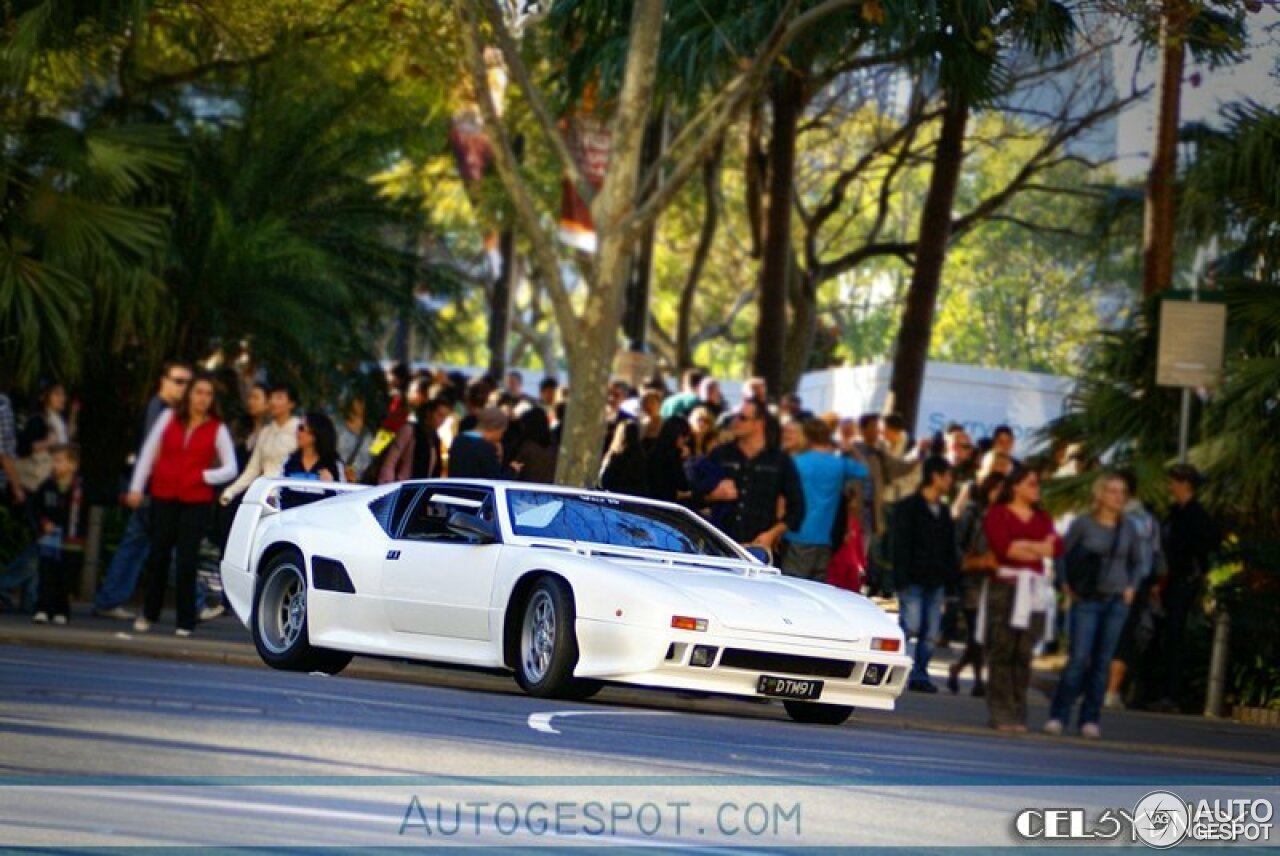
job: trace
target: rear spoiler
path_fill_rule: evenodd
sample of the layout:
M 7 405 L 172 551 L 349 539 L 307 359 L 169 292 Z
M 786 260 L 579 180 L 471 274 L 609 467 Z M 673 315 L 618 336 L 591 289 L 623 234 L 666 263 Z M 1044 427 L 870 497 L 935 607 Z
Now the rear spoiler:
M 374 489 L 368 485 L 357 483 L 327 482 L 307 479 L 273 478 L 258 478 L 250 486 L 243 496 L 242 505 L 252 505 L 260 507 L 262 516 L 278 513 L 283 508 L 279 496 L 284 489 L 317 497 L 315 501 L 351 492 Z

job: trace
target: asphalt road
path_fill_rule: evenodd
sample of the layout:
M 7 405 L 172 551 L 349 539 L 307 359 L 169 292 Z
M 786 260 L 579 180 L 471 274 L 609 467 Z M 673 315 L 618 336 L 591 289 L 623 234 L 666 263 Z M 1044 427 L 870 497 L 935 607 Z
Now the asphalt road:
M 549 702 L 516 695 L 136 658 L 0 646 L 0 845 L 100 847 L 172 845 L 266 846 L 539 845 L 699 844 L 735 849 L 827 845 L 1014 844 L 1014 814 L 1030 806 L 1129 807 L 1154 787 L 1226 797 L 1265 797 L 1280 804 L 1280 773 L 1274 766 L 1130 752 L 1082 741 L 934 733 L 888 727 L 856 718 L 841 728 L 794 725 L 778 705 L 743 702 L 732 717 L 691 711 L 674 695 L 667 710 L 600 703 Z

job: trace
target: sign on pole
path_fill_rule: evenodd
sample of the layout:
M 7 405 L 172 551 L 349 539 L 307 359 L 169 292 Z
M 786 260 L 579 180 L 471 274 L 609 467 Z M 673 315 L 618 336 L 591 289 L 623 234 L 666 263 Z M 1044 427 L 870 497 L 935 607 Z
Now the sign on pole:
M 1226 305 L 1217 303 L 1165 300 L 1161 306 L 1157 362 L 1157 384 L 1161 386 L 1192 388 L 1215 387 L 1222 379 L 1226 323 Z

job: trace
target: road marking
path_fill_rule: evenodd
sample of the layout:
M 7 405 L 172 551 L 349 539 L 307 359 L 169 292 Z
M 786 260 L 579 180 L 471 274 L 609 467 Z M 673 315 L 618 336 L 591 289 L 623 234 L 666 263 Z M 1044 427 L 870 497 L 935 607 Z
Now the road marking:
M 562 733 L 552 725 L 552 720 L 557 717 L 580 716 L 670 716 L 675 714 L 669 711 L 605 711 L 583 710 L 565 710 L 561 711 L 553 711 L 530 714 L 528 718 L 528 725 L 532 730 L 545 733 L 556 734 Z

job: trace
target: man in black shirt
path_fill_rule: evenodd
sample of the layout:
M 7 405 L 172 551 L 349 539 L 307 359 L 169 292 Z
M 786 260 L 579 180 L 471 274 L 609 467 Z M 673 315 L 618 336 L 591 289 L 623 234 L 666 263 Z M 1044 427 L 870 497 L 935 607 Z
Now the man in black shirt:
M 799 530 L 805 515 L 803 492 L 798 473 L 791 458 L 780 450 L 768 447 L 765 441 L 767 411 L 763 403 L 748 398 L 734 416 L 731 428 L 736 439 L 735 443 L 722 445 L 713 450 L 709 458 L 726 472 L 727 476 L 707 498 L 724 504 L 723 516 L 717 518 L 726 534 L 740 543 L 758 546 L 773 551 L 788 528 Z
M 502 460 L 501 455 L 501 441 L 508 422 L 506 414 L 500 408 L 485 408 L 476 413 L 476 427 L 457 436 L 451 445 L 448 469 L 449 478 L 462 478 L 496 479 L 501 477 Z
M 897 504 L 893 516 L 894 575 L 899 597 L 899 619 L 905 637 L 917 636 L 913 666 L 908 685 L 909 690 L 936 694 L 937 688 L 929 677 L 928 668 L 936 639 L 941 635 L 943 606 L 947 588 L 959 580 L 959 559 L 953 522 L 945 498 L 952 485 L 952 467 L 945 458 L 934 456 L 924 461 L 921 485 L 917 491 Z
M 1173 502 L 1164 530 L 1163 546 L 1168 570 L 1168 579 L 1162 597 L 1166 617 L 1161 634 L 1159 665 L 1162 675 L 1162 697 L 1152 705 L 1152 710 L 1178 710 L 1183 675 L 1188 666 L 1184 661 L 1184 638 L 1187 621 L 1201 594 L 1204 579 L 1209 567 L 1210 554 L 1218 548 L 1220 537 L 1217 526 L 1195 496 L 1204 477 L 1190 464 L 1178 464 L 1167 470 L 1169 489 Z

